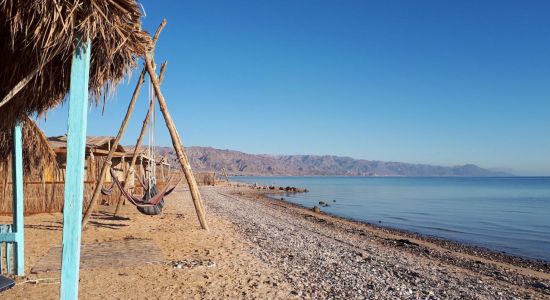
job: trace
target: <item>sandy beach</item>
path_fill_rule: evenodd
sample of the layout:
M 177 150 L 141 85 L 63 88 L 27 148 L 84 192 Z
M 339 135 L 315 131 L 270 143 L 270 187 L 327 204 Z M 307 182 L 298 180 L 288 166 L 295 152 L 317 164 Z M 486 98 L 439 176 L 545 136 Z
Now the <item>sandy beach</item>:
M 218 299 L 222 298 L 269 299 L 305 298 L 378 299 L 543 299 L 550 298 L 550 267 L 547 263 L 517 258 L 452 242 L 427 238 L 404 232 L 375 227 L 312 211 L 287 202 L 266 198 L 264 192 L 245 186 L 201 187 L 211 231 L 200 230 L 188 191 L 181 186 L 167 198 L 166 206 L 161 216 L 142 216 L 132 207 L 126 205 L 123 219 L 113 220 L 107 215 L 114 207 L 103 206 L 83 234 L 83 247 L 147 241 L 160 250 L 144 253 L 139 249 L 125 250 L 112 257 L 107 256 L 90 265 L 84 261 L 95 258 L 83 257 L 81 266 L 80 299 Z M 59 291 L 59 272 L 39 270 L 39 266 L 47 266 L 50 249 L 61 245 L 62 214 L 56 213 L 29 216 L 25 218 L 26 236 L 26 276 L 18 279 L 15 287 L 1 294 L 4 299 L 57 299 Z

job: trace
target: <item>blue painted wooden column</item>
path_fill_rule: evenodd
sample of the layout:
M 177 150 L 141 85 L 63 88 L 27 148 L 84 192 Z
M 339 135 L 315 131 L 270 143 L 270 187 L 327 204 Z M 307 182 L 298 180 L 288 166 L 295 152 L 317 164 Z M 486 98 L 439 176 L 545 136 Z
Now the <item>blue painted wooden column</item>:
M 91 44 L 89 40 L 85 41 L 77 40 L 73 57 L 71 71 L 68 110 L 67 153 L 63 216 L 64 214 L 63 230 L 61 284 L 60 293 L 60 299 L 78 299 L 78 294 L 80 258 L 81 232 L 82 209 L 83 205 L 85 149 L 86 138 L 89 80 Z
M 13 131 L 12 164 L 12 178 L 13 202 L 12 206 L 13 218 L 12 233 L 13 231 L 15 236 L 14 251 L 14 258 L 15 274 L 19 276 L 24 276 L 24 224 L 23 177 L 23 165 L 22 142 L 22 134 L 21 123 L 18 122 L 14 127 Z

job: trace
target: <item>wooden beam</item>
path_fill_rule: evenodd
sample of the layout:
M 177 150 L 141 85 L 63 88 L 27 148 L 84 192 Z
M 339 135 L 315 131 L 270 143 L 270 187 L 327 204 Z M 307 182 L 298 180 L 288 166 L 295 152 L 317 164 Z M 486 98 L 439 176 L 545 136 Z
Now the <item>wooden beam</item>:
M 19 276 L 24 276 L 24 218 L 23 171 L 22 131 L 21 123 L 17 123 L 14 127 L 13 131 L 12 164 L 12 180 L 15 184 L 12 189 L 13 193 L 13 204 L 12 208 L 13 214 L 13 220 L 12 231 L 15 235 L 14 252 L 14 256 L 15 274 Z
M 60 294 L 60 299 L 78 299 L 80 254 L 81 234 L 81 222 L 84 187 L 84 173 L 87 119 L 89 84 L 91 45 L 90 40 L 77 39 L 71 68 L 69 98 L 68 103 L 67 156 L 63 216 L 62 264 Z
M 106 156 L 108 155 L 110 151 L 108 150 L 99 149 L 95 149 L 91 150 L 92 149 L 86 149 L 86 153 L 88 154 L 92 152 L 97 156 Z M 66 148 L 57 148 L 53 149 L 56 154 L 66 154 L 67 152 Z M 114 157 L 121 157 L 127 155 L 127 153 L 126 152 L 122 152 L 114 151 L 113 154 Z
M 109 144 L 110 146 L 110 150 L 104 163 L 101 170 L 97 185 L 94 191 L 92 198 L 82 221 L 82 226 L 85 227 L 95 207 L 98 198 L 101 193 L 101 189 L 103 184 L 104 178 L 107 172 L 111 165 L 111 160 L 115 151 L 126 128 L 127 124 L 135 106 L 138 97 L 143 83 L 146 71 L 146 67 L 144 67 L 141 73 L 137 83 L 130 102 L 128 106 L 126 114 L 123 120 L 118 133 L 113 144 Z M 162 29 L 165 27 L 166 22 L 162 22 L 157 31 L 153 40 L 152 49 L 154 46 Z
M 160 108 L 164 118 L 172 140 L 173 145 L 181 165 L 191 192 L 191 194 L 199 222 L 203 229 L 208 230 L 208 226 L 206 222 L 204 209 L 202 205 L 202 201 L 198 187 L 195 179 L 181 139 L 175 127 L 174 123 L 168 110 L 166 102 L 161 90 L 160 89 L 160 82 L 154 70 L 154 60 L 152 56 L 152 52 L 148 52 L 146 56 L 146 66 L 154 88 Z
M 109 146 L 109 151 L 101 169 L 99 177 L 91 199 L 84 216 L 82 220 L 82 227 L 85 227 L 95 208 L 98 199 L 101 193 L 101 189 L 103 185 L 105 177 L 112 163 L 111 161 L 119 142 L 122 137 L 134 108 L 141 89 L 141 87 L 144 81 L 145 71 L 145 67 L 141 73 L 132 97 L 130 102 L 128 106 L 126 114 L 119 129 L 118 133 L 113 144 Z M 94 152 L 98 153 L 97 151 Z

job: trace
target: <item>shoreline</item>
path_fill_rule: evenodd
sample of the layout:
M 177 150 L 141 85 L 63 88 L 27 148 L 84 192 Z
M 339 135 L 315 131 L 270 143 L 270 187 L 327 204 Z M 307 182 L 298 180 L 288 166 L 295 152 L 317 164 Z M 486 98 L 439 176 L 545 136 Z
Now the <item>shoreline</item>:
M 401 235 L 431 243 L 437 244 L 443 247 L 450 247 L 464 251 L 464 254 L 488 256 L 493 258 L 500 257 L 499 259 L 505 261 L 513 261 L 514 264 L 521 264 L 528 268 L 534 268 L 541 269 L 550 274 L 550 260 L 539 259 L 506 253 L 505 251 L 499 251 L 484 247 L 441 237 L 424 234 L 418 232 L 381 225 L 371 222 L 342 216 L 321 210 L 320 214 L 355 223 L 372 227 L 378 230 L 384 230 L 397 235 Z M 289 205 L 295 206 L 298 208 L 311 211 L 313 209 L 297 203 L 289 201 L 285 198 L 282 200 L 270 197 L 269 192 L 264 195 L 266 200 L 277 201 L 283 201 Z
M 503 261 L 510 262 L 531 268 L 535 268 L 550 273 L 550 259 L 548 260 L 513 254 L 507 252 L 469 243 L 464 241 L 460 241 L 434 235 L 425 234 L 411 230 L 404 229 L 381 225 L 375 222 L 368 221 L 339 215 L 324 211 L 320 208 L 322 214 L 328 215 L 340 219 L 367 225 L 382 230 L 386 230 L 396 234 L 409 236 L 410 238 L 417 239 L 447 247 L 451 247 L 455 249 L 461 248 L 465 254 L 476 255 L 482 255 L 486 257 L 497 258 Z M 238 186 L 249 186 L 260 193 L 264 193 L 266 199 L 277 201 L 283 201 L 291 205 L 308 210 L 312 210 L 313 208 L 289 201 L 286 197 L 279 199 L 274 197 L 280 194 L 296 194 L 308 192 L 308 188 L 295 188 L 295 192 L 281 191 L 276 186 L 274 190 L 258 189 L 252 184 L 236 181 L 231 181 L 231 184 Z M 532 176 L 512 176 L 513 178 L 518 177 L 534 177 Z M 538 176 L 541 177 L 550 177 L 548 176 Z M 358 177 L 365 177 L 363 176 L 355 176 Z
M 242 183 L 234 183 L 234 187 L 229 186 L 228 196 L 239 198 L 244 198 L 264 206 L 282 210 L 292 218 L 306 219 L 308 222 L 323 226 L 327 230 L 339 231 L 354 238 L 363 239 L 368 237 L 375 241 L 383 247 L 387 247 L 400 252 L 404 255 L 410 255 L 429 259 L 452 268 L 458 268 L 514 287 L 518 290 L 534 290 L 550 297 L 550 266 L 548 262 L 515 256 L 497 252 L 486 248 L 464 244 L 459 242 L 436 237 L 432 237 L 412 232 L 391 228 L 330 214 L 325 212 L 315 213 L 310 208 L 284 200 L 274 199 L 273 195 L 282 194 L 286 192 L 275 193 L 271 190 L 259 190 L 253 189 Z

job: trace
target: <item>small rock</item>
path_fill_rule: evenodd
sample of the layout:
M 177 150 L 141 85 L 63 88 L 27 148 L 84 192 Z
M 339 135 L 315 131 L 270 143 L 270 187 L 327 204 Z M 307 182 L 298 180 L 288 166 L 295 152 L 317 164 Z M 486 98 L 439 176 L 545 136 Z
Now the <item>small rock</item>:
M 549 286 L 542 282 L 536 281 L 538 282 L 535 282 L 532 286 L 539 289 L 549 289 Z

